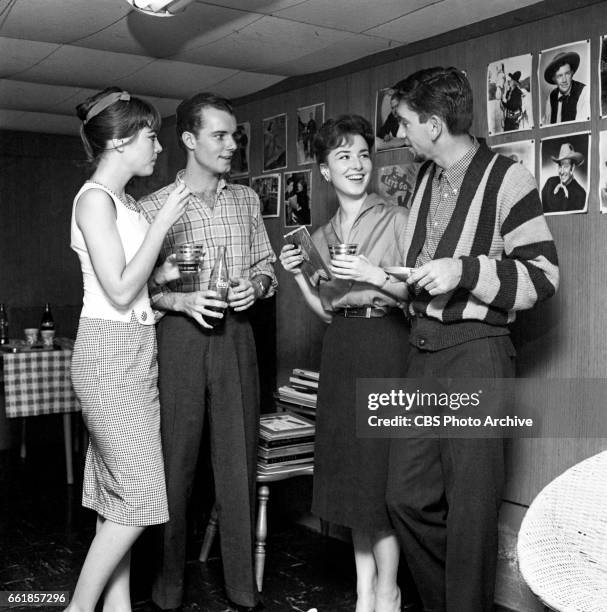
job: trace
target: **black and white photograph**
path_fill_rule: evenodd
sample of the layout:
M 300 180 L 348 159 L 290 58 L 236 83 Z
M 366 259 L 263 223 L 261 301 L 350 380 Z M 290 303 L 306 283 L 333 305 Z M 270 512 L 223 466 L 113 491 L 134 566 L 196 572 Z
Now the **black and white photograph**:
M 263 119 L 262 123 L 263 135 L 263 172 L 267 171 L 286 168 L 287 164 L 286 149 L 287 151 L 287 115 L 284 113 Z
M 531 174 L 535 176 L 535 140 L 528 140 L 524 141 L 518 141 L 497 145 L 490 146 L 492 150 L 509 158 L 516 162 L 521 164 L 527 168 Z
M 587 213 L 589 179 L 590 173 L 590 133 L 582 132 L 568 135 L 542 139 L 541 144 L 541 170 L 540 174 L 541 196 L 544 213 L 548 215 L 556 215 L 580 213 Z
M 409 208 L 417 174 L 420 164 L 412 160 L 394 165 L 379 166 L 376 171 L 376 192 L 387 202 L 401 207 Z
M 234 137 L 237 147 L 233 154 L 230 173 L 231 176 L 243 176 L 249 174 L 250 142 L 250 123 L 248 122 L 238 123 Z
M 603 130 L 600 132 L 599 145 L 599 189 L 598 187 L 599 195 L 598 200 L 600 204 L 600 210 L 603 214 L 607 213 L 607 130 Z
M 283 200 L 284 206 L 284 225 L 287 227 L 311 224 L 311 191 L 312 170 L 304 170 L 295 172 L 284 172 Z
M 562 45 L 541 51 L 539 56 L 538 69 L 538 77 L 540 96 L 541 127 L 547 127 L 551 125 L 586 121 L 590 119 L 591 82 L 590 75 L 590 40 L 583 40 Z
M 278 217 L 280 213 L 281 189 L 281 173 L 273 173 L 252 177 L 251 180 L 251 187 L 258 195 L 260 201 L 262 216 L 265 218 Z
M 487 66 L 487 110 L 488 130 L 489 136 L 507 132 L 530 129 L 534 126 L 532 98 L 532 84 L 531 80 L 532 60 L 532 54 L 526 54 L 494 61 Z
M 297 138 L 296 142 L 297 154 L 297 165 L 313 164 L 315 161 L 314 156 L 313 145 L 314 139 L 318 130 L 324 122 L 325 108 L 324 102 L 299 108 L 297 108 Z
M 0 612 L 548 612 L 607 612 L 607 181 L 607 0 L 0 0 Z M 275 423 L 301 417 L 310 421 L 282 431 Z
M 397 114 L 398 101 L 392 88 L 384 88 L 377 91 L 376 102 L 375 127 L 375 150 L 380 151 L 398 148 L 405 146 L 405 139 L 398 136 L 399 122 Z

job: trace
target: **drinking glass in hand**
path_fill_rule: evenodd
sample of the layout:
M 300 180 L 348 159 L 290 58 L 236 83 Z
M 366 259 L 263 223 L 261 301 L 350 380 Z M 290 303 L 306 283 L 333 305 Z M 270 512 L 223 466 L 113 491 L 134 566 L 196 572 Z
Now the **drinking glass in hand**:
M 203 249 L 202 245 L 191 243 L 186 243 L 178 246 L 176 254 L 176 262 L 182 275 L 193 274 L 200 273 L 203 254 Z
M 335 243 L 328 246 L 331 259 L 333 259 L 338 255 L 356 255 L 358 247 L 358 244 L 339 243 Z

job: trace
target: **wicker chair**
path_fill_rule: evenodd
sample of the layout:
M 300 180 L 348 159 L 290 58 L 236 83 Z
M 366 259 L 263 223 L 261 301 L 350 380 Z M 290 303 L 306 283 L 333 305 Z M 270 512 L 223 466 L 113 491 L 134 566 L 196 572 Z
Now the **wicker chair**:
M 517 548 L 520 571 L 530 588 L 547 607 L 560 612 L 607 612 L 607 451 L 589 458 L 570 468 L 547 485 L 533 501 L 524 518 L 519 532 Z

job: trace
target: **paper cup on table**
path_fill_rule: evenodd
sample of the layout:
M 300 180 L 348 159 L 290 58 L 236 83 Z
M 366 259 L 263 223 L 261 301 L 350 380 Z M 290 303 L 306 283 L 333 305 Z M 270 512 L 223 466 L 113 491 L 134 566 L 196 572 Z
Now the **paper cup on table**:
M 186 243 L 178 246 L 176 250 L 176 262 L 182 275 L 193 274 L 200 273 L 203 254 L 203 248 L 201 244 Z
M 335 243 L 328 246 L 331 259 L 338 255 L 356 255 L 358 247 L 358 244 L 346 243 Z
M 31 346 L 37 343 L 38 339 L 38 332 L 39 332 L 38 328 L 24 328 L 24 335 L 27 345 Z
M 54 330 L 43 330 L 39 333 L 41 333 L 42 341 L 44 346 L 47 347 L 52 347 L 54 342 L 55 332 Z

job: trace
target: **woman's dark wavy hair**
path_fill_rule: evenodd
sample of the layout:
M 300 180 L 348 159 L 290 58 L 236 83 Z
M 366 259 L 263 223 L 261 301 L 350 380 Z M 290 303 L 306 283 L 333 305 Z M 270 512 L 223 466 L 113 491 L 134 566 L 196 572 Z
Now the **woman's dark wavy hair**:
M 161 124 L 161 118 L 156 108 L 149 103 L 132 95 L 129 100 L 119 100 L 107 107 L 84 123 L 87 118 L 89 110 L 102 98 L 108 94 L 122 92 L 122 88 L 114 87 L 109 87 L 90 97 L 76 107 L 76 112 L 82 123 L 80 130 L 81 137 L 88 161 L 96 166 L 102 154 L 108 150 L 108 141 L 115 139 L 133 138 L 142 128 L 147 127 L 154 131 L 158 130 Z
M 364 117 L 354 114 L 344 114 L 335 119 L 331 118 L 325 121 L 317 133 L 314 140 L 313 146 L 315 158 L 318 164 L 326 163 L 328 154 L 333 150 L 346 143 L 350 143 L 353 136 L 359 135 L 362 136 L 371 151 L 374 143 L 374 134 L 371 124 Z
M 418 71 L 397 83 L 394 87 L 395 92 L 401 102 L 406 103 L 409 108 L 418 114 L 421 123 L 426 122 L 430 116 L 435 115 L 441 117 L 445 122 L 449 131 L 453 135 L 468 134 L 472 125 L 473 111 L 473 101 L 472 90 L 468 80 L 462 71 L 454 67 L 434 67 Z

